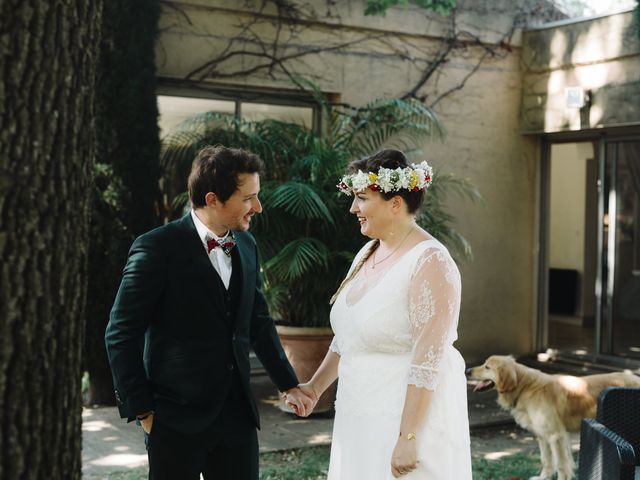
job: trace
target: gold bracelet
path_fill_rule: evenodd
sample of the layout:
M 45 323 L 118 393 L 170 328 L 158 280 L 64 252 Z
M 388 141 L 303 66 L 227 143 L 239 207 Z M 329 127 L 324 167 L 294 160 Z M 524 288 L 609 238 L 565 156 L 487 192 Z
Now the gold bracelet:
M 408 433 L 405 438 L 409 441 L 417 439 L 416 438 L 416 434 L 412 432 L 410 433 Z M 400 432 L 399 436 L 402 437 L 402 432 Z

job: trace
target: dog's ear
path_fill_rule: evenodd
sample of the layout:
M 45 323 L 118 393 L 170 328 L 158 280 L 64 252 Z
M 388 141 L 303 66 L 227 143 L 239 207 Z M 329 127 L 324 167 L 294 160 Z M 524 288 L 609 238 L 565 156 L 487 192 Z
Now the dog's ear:
M 497 369 L 497 376 L 496 387 L 499 392 L 507 392 L 515 389 L 517 384 L 517 374 L 516 369 L 514 364 L 510 362 L 501 362 Z

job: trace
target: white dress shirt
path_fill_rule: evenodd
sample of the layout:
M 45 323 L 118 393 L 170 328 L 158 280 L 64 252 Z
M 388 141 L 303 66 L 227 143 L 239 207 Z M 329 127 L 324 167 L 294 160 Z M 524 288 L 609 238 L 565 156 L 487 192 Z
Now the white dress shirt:
M 232 272 L 232 260 L 230 256 L 224 253 L 223 249 L 218 247 L 211 250 L 208 254 L 210 260 L 214 268 L 220 277 L 226 289 L 228 289 Z M 193 209 L 191 211 L 191 215 L 200 238 L 206 253 L 208 249 L 207 244 L 207 238 L 212 238 L 218 241 L 225 239 L 229 232 L 224 237 L 219 237 L 209 230 L 207 226 L 200 220 Z

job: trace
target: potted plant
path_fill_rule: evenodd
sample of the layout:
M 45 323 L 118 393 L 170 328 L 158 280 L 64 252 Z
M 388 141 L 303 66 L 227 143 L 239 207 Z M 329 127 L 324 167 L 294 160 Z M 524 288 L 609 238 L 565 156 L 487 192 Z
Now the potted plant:
M 442 128 L 435 114 L 426 106 L 414 100 L 380 99 L 360 108 L 330 105 L 317 91 L 313 91 L 322 108 L 328 126 L 322 135 L 300 125 L 272 120 L 249 122 L 228 115 L 212 112 L 199 115 L 183 123 L 180 131 L 172 134 L 163 140 L 161 163 L 165 172 L 164 187 L 168 197 L 172 199 L 171 216 L 178 216 L 186 202 L 186 193 L 178 193 L 179 185 L 184 185 L 195 151 L 203 145 L 220 143 L 227 146 L 245 148 L 261 156 L 267 166 L 260 197 L 264 207 L 263 213 L 255 218 L 252 231 L 257 240 L 262 265 L 265 296 L 278 327 L 285 350 L 301 381 L 308 380 L 324 356 L 332 337 L 329 325 L 329 300 L 344 277 L 355 254 L 365 242 L 349 210 L 351 199 L 339 193 L 336 184 L 350 160 L 370 154 L 385 146 L 394 146 L 412 154 L 418 141 L 442 135 Z M 448 175 L 436 175 L 427 199 L 426 208 L 417 221 L 450 247 L 454 254 L 470 256 L 469 244 L 451 226 L 452 218 L 442 209 L 443 185 L 453 186 L 456 192 L 478 199 L 478 194 L 467 181 Z M 331 408 L 333 393 L 329 391 L 316 410 Z

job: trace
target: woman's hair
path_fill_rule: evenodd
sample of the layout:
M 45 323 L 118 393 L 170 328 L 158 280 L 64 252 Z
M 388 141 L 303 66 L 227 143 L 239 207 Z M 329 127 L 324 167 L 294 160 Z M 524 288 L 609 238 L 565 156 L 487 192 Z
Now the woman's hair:
M 263 169 L 263 163 L 259 156 L 245 150 L 218 145 L 204 147 L 198 152 L 192 165 L 192 169 L 188 179 L 188 189 L 190 200 L 194 208 L 206 206 L 205 196 L 209 191 L 215 193 L 219 200 L 224 203 L 228 200 L 238 187 L 238 175 L 245 173 L 260 173 Z
M 357 160 L 351 162 L 348 166 L 348 173 L 355 174 L 360 170 L 366 173 L 371 172 L 376 173 L 380 167 L 394 169 L 399 167 L 404 168 L 410 165 L 409 161 L 403 152 L 393 149 L 384 149 L 370 156 Z M 402 197 L 406 204 L 409 213 L 414 214 L 421 208 L 424 202 L 426 189 L 422 189 L 414 192 L 406 189 L 384 193 L 386 192 L 379 192 L 385 200 L 389 200 L 396 196 Z

